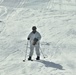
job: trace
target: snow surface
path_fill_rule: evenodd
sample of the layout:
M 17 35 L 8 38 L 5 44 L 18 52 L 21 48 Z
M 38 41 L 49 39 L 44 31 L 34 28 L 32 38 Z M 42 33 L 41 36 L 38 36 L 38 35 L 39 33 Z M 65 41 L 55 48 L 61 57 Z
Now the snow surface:
M 0 0 L 0 75 L 76 75 L 76 0 L 63 0 L 65 1 L 59 0 Z M 25 60 L 27 61 L 24 62 L 22 61 L 25 57 L 26 46 L 28 41 L 27 42 L 27 37 L 28 35 L 31 31 L 31 27 L 35 25 L 38 29 L 37 30 L 41 33 L 42 37 L 41 42 L 41 50 L 40 48 L 41 54 L 41 59 L 40 61 L 33 61 L 33 62 Z M 28 48 L 27 57 L 25 58 L 28 58 L 29 50 L 29 46 L 28 44 Z M 36 56 L 36 55 L 34 52 L 33 59 L 35 60 Z M 44 53 L 44 56 L 47 58 L 43 58 L 43 55 Z M 43 52 L 43 54 L 41 53 Z

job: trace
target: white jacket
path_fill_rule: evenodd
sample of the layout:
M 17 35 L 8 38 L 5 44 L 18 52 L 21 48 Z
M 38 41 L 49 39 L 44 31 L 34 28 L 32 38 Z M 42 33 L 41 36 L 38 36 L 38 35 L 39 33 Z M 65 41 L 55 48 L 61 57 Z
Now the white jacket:
M 36 33 L 31 32 L 28 36 L 29 39 L 30 37 L 30 44 L 32 45 L 34 39 L 37 38 L 38 39 L 37 44 L 38 44 L 41 38 L 41 37 L 40 33 L 36 31 Z

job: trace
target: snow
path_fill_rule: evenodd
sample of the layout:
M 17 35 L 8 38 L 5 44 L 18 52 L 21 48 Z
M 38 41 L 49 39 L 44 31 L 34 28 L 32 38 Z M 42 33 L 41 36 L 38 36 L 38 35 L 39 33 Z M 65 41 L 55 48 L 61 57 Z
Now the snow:
M 38 75 L 75 75 L 76 73 L 76 53 L 75 55 L 76 49 L 76 1 L 74 0 L 65 0 L 61 2 L 60 0 L 0 0 L 0 75 Z M 35 61 L 36 56 L 35 52 L 33 56 L 34 61 L 27 61 L 27 60 L 24 62 L 22 61 L 25 57 L 25 54 L 27 42 L 28 42 L 29 45 L 29 41 L 27 41 L 27 38 L 28 35 L 31 31 L 31 27 L 35 25 L 36 27 L 37 25 L 37 29 L 41 34 L 42 35 L 40 51 L 42 51 L 41 54 L 41 60 L 37 61 Z M 29 52 L 29 46 L 28 44 L 28 49 L 27 56 L 26 58 L 28 58 Z M 46 57 L 45 59 L 43 56 L 43 55 Z

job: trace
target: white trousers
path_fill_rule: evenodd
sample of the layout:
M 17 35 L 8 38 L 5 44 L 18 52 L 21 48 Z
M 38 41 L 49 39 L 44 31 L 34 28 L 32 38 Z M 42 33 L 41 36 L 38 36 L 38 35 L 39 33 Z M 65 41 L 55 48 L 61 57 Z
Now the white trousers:
M 34 45 L 30 44 L 30 52 L 29 56 L 33 57 L 32 56 L 34 52 L 34 48 L 35 49 L 36 55 L 39 56 L 40 56 L 40 51 L 39 50 L 40 46 L 38 42 L 36 45 Z

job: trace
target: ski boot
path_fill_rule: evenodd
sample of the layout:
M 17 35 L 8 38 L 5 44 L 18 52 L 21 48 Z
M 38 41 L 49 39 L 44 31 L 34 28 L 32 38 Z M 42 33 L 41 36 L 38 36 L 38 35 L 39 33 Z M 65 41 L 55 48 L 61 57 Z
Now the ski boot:
M 31 56 L 29 56 L 28 60 L 31 60 Z
M 37 56 L 36 60 L 40 60 L 40 58 L 41 57 Z

